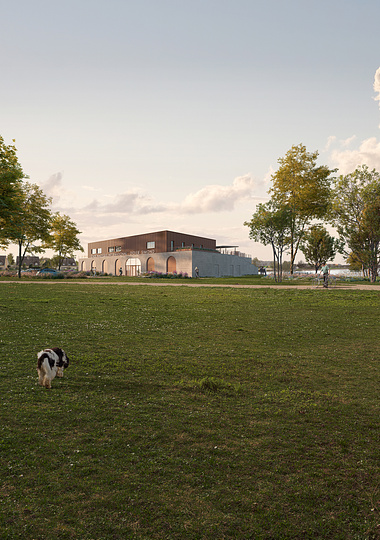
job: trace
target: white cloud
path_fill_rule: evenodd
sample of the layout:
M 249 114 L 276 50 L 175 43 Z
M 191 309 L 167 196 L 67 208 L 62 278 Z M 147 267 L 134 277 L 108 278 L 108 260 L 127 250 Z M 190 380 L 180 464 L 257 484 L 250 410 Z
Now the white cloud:
M 347 149 L 347 141 L 352 142 L 353 137 L 345 141 L 341 141 L 339 147 L 331 151 L 330 156 L 330 161 L 332 162 L 333 166 L 338 168 L 338 174 L 347 174 L 353 171 L 358 167 L 365 164 L 371 169 L 375 168 L 380 171 L 380 142 L 375 137 L 369 138 L 361 142 L 359 148 L 351 150 Z
M 220 185 L 210 185 L 186 196 L 182 202 L 178 203 L 154 201 L 148 194 L 143 194 L 137 191 L 130 191 L 115 195 L 110 201 L 104 202 L 104 198 L 96 198 L 81 208 L 76 208 L 76 213 L 100 216 L 108 215 L 131 216 L 165 213 L 172 215 L 216 213 L 234 210 L 236 204 L 265 197 L 266 181 L 256 182 L 250 174 L 235 178 L 231 185 L 224 186 Z
M 336 142 L 337 137 L 335 136 L 329 136 L 327 140 L 327 142 L 323 150 L 326 151 L 328 151 L 332 145 Z
M 168 229 L 186 231 L 196 234 L 215 237 L 215 230 L 219 230 L 218 242 L 234 245 L 243 243 L 236 237 L 243 236 L 249 246 L 248 233 L 243 225 L 244 220 L 254 211 L 256 203 L 267 198 L 268 182 L 273 171 L 269 170 L 265 179 L 258 181 L 248 174 L 235 178 L 230 185 L 208 185 L 196 192 L 186 195 L 181 202 L 155 200 L 153 197 L 137 188 L 122 193 L 111 195 L 101 192 L 91 199 L 78 198 L 65 189 L 61 174 L 52 175 L 42 187 L 47 194 L 54 195 L 53 209 L 69 215 L 82 232 L 81 239 L 83 244 L 101 238 L 113 238 L 135 234 L 150 230 Z M 87 193 L 90 198 L 92 190 L 87 189 Z M 249 247 L 245 246 L 243 250 L 248 251 Z M 231 230 L 235 222 L 235 231 Z
M 63 172 L 60 172 L 53 174 L 49 177 L 47 181 L 41 183 L 41 187 L 44 193 L 49 197 L 51 197 L 57 202 L 59 201 L 62 193 L 62 184 Z
M 99 188 L 95 188 L 94 186 L 82 185 L 81 188 L 86 191 L 97 192 L 103 191 Z
M 376 71 L 374 79 L 374 82 L 373 87 L 377 95 L 374 99 L 378 101 L 379 101 L 379 108 L 380 106 L 380 66 Z
M 187 195 L 180 206 L 182 211 L 189 214 L 197 214 L 201 213 L 231 211 L 234 210 L 236 204 L 244 200 L 254 198 L 254 194 L 260 185 L 253 179 L 251 175 L 245 175 L 234 179 L 233 184 L 228 186 L 214 185 L 206 186 L 197 192 Z

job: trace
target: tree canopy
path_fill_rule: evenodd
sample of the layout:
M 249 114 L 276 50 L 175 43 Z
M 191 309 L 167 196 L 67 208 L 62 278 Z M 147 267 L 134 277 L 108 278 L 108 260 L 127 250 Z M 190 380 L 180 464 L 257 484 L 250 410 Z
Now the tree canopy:
M 334 259 L 335 255 L 343 250 L 343 243 L 330 235 L 325 227 L 319 223 L 311 226 L 305 233 L 301 242 L 300 247 L 301 250 L 305 256 L 306 262 L 314 266 L 316 274 L 325 262 L 326 262 Z
M 272 200 L 267 203 L 258 205 L 255 213 L 250 221 L 243 224 L 249 227 L 249 234 L 250 238 L 265 245 L 271 245 L 273 254 L 274 272 L 275 281 L 282 281 L 282 260 L 284 251 L 289 245 L 291 221 L 291 216 L 289 208 L 285 206 L 277 206 Z
M 330 202 L 331 175 L 334 171 L 323 165 L 317 167 L 318 152 L 309 153 L 304 145 L 293 145 L 283 158 L 278 158 L 279 168 L 272 176 L 273 185 L 269 192 L 273 201 L 278 207 L 287 208 L 290 218 L 290 229 L 289 240 L 291 264 L 291 273 L 293 273 L 294 262 L 301 241 L 307 227 L 314 218 L 323 218 L 326 214 Z
M 348 248 L 346 255 L 361 263 L 363 268 L 368 268 L 372 281 L 376 280 L 379 265 L 380 225 L 380 175 L 374 168 L 371 172 L 367 166 L 363 165 L 349 174 L 339 176 L 335 182 L 331 206 L 331 218 L 338 231 Z
M 23 182 L 19 194 L 21 205 L 13 211 L 11 216 L 7 220 L 4 229 L 4 234 L 7 239 L 17 244 L 19 256 L 18 263 L 18 268 L 19 278 L 21 275 L 21 269 L 24 258 L 27 253 L 37 253 L 43 251 L 41 245 L 37 245 L 36 242 L 47 239 L 49 233 L 51 213 L 49 208 L 51 201 L 36 184 L 32 184 L 28 182 Z
M 73 255 L 74 251 L 83 251 L 83 249 L 78 238 L 77 237 L 80 233 L 75 224 L 67 215 L 57 212 L 52 216 L 50 228 L 50 233 L 44 244 L 44 247 L 53 249 L 56 252 L 58 263 L 59 270 L 60 269 L 63 259 Z
M 6 246 L 9 242 L 4 230 L 11 217 L 21 209 L 22 201 L 21 188 L 23 179 L 27 178 L 22 169 L 17 157 L 17 151 L 14 143 L 9 145 L 5 144 L 3 137 L 0 135 L 0 246 Z

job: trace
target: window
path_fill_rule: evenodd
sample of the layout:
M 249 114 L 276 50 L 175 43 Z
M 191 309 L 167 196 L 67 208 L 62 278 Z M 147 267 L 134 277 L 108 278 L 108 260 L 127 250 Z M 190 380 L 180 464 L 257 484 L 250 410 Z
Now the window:
M 91 249 L 91 254 L 96 254 L 97 253 L 97 249 L 96 248 L 92 248 L 94 249 Z
M 117 252 L 121 252 L 121 246 L 116 246 L 115 251 Z
M 170 245 L 170 250 L 173 251 L 174 251 L 174 242 L 175 241 L 171 240 Z
M 102 248 L 97 248 L 97 253 L 100 254 L 102 253 Z
M 155 249 L 155 241 L 150 241 L 148 242 L 147 243 L 147 249 Z
M 126 265 L 126 275 L 129 276 L 138 276 L 141 272 L 141 261 L 137 258 L 132 258 L 127 260 Z
M 183 249 L 185 246 L 185 242 L 184 243 L 183 241 L 181 245 Z
M 113 247 L 108 247 L 108 251 L 109 253 L 113 253 L 115 250 L 115 248 Z

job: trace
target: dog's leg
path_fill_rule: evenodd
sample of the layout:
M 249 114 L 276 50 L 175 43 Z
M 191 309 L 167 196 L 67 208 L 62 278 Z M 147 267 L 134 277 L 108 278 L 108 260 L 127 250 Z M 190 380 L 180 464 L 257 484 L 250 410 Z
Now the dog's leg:
M 64 377 L 63 376 L 63 367 L 59 367 L 57 370 L 56 376 L 60 378 Z
M 41 386 L 44 386 L 45 373 L 44 370 L 40 369 L 37 368 L 38 376 L 38 381 Z
M 49 378 L 45 375 L 44 380 L 44 385 L 46 389 L 51 389 L 51 379 Z

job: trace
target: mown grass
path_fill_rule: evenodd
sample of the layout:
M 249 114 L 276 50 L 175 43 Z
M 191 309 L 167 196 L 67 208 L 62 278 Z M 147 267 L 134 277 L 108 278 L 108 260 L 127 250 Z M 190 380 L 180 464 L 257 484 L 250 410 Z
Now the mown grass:
M 146 287 L 63 282 L 59 283 L 4 283 L 0 285 L 0 395 L 0 539 L 221 539 L 380 539 L 379 408 L 379 331 L 380 295 L 378 291 Z M 36 353 L 46 346 L 62 346 L 72 359 L 63 379 L 54 379 L 51 392 L 37 386 Z

